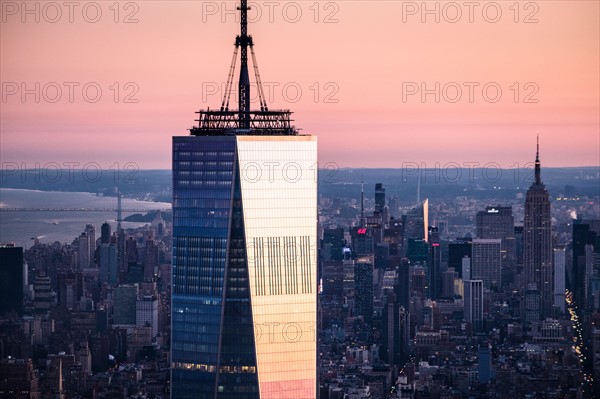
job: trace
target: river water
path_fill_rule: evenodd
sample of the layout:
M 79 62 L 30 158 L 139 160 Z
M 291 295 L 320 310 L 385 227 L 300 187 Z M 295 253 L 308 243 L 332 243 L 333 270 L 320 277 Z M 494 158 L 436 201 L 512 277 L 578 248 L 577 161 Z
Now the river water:
M 96 209 L 117 209 L 117 200 L 113 197 L 99 197 L 92 193 L 78 192 L 59 192 L 0 188 L 0 244 L 12 243 L 29 248 L 33 243 L 33 238 L 37 237 L 40 242 L 47 243 L 58 241 L 71 243 L 84 230 L 86 224 L 93 224 L 96 228 L 96 236 L 99 237 L 101 224 L 108 221 L 112 228 L 113 232 L 116 228 L 116 212 L 81 210 L 83 211 L 6 211 L 1 209 L 12 208 L 34 208 L 73 209 L 77 208 Z M 122 198 L 122 209 L 142 209 L 149 210 L 170 208 L 170 204 L 159 202 L 140 201 L 132 199 Z M 141 227 L 146 223 L 123 222 L 121 227 L 128 228 Z M 124 218 L 133 212 L 123 212 Z

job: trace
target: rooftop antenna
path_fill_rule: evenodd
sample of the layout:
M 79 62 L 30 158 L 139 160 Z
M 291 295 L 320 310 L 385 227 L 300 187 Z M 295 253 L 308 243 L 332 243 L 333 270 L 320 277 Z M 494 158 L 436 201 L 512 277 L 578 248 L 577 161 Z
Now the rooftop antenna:
M 536 150 L 535 169 L 535 184 L 540 186 L 541 182 L 541 166 L 539 156 L 539 131 L 537 134 L 537 146 Z
M 419 171 L 418 181 L 417 188 L 417 204 L 418 206 L 421 202 L 420 200 L 421 182 L 421 172 Z
M 236 9 L 240 11 L 240 34 L 236 36 L 235 47 L 228 74 L 227 81 L 223 95 L 220 109 L 214 110 L 207 109 L 195 112 L 200 115 L 197 120 L 199 126 L 190 128 L 191 135 L 200 136 L 243 135 L 251 134 L 256 135 L 298 135 L 298 130 L 292 125 L 291 110 L 269 110 L 264 92 L 253 45 L 254 45 L 252 36 L 248 34 L 248 9 L 248 0 L 240 0 L 240 5 Z M 260 106 L 259 110 L 251 110 L 251 88 L 248 61 L 248 49 L 250 50 Z M 239 51 L 240 55 L 240 66 L 238 86 L 238 110 L 229 110 L 229 103 L 233 90 L 235 70 Z
M 242 0 L 239 8 L 241 16 L 241 27 L 240 34 L 236 38 L 236 47 L 241 47 L 241 62 L 238 88 L 239 94 L 239 106 L 238 110 L 239 114 L 239 127 L 247 129 L 250 127 L 249 123 L 250 101 L 250 83 L 248 71 L 248 63 L 247 50 L 248 46 L 253 46 L 252 37 L 247 35 L 247 12 L 249 8 L 247 6 L 247 0 Z
M 220 110 L 202 110 L 195 112 L 200 115 L 197 120 L 199 126 L 190 128 L 191 135 L 200 136 L 243 135 L 247 134 L 260 135 L 298 135 L 298 130 L 292 125 L 291 110 L 269 110 L 267 104 L 253 46 L 253 38 L 248 33 L 248 9 L 248 0 L 240 0 L 240 4 L 237 8 L 240 12 L 240 34 L 236 36 L 235 47 L 222 99 Z M 260 110 L 251 110 L 250 82 L 248 60 L 248 47 L 251 55 L 260 106 Z M 238 110 L 229 110 L 229 103 L 233 89 L 235 71 L 238 52 L 240 53 L 240 66 L 238 86 Z

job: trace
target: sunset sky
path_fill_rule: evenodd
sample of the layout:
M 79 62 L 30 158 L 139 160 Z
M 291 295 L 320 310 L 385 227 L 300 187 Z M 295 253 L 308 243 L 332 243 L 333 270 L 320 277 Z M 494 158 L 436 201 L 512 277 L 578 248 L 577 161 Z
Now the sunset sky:
M 253 36 L 261 77 L 271 91 L 270 109 L 289 108 L 302 132 L 319 136 L 319 163 L 333 162 L 342 167 L 401 167 L 403 162 L 435 163 L 496 162 L 505 168 L 533 161 L 536 133 L 540 132 L 542 166 L 598 166 L 600 162 L 600 1 L 476 2 L 472 9 L 463 2 L 347 1 L 251 2 L 249 33 Z M 72 10 L 61 2 L 28 2 L 30 13 L 23 9 L 23 3 L 1 0 L 0 71 L 2 84 L 0 156 L 2 162 L 22 162 L 28 167 L 51 162 L 96 162 L 106 169 L 116 163 L 134 162 L 144 169 L 170 168 L 172 135 L 186 135 L 200 108 L 219 108 L 239 26 L 233 11 L 236 3 L 195 1 L 79 2 Z M 424 4 L 428 10 L 439 9 L 439 23 L 434 13 L 424 14 Z M 433 92 L 421 98 L 422 85 Z M 96 89 L 101 88 L 102 95 L 95 103 Z M 436 82 L 439 86 L 439 102 L 435 101 Z M 23 87 L 32 92 L 23 96 Z

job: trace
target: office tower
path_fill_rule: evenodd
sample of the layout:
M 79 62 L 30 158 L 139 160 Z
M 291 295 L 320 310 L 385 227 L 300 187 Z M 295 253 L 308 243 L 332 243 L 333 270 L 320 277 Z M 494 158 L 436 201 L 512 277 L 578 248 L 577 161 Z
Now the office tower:
M 458 273 L 453 268 L 449 268 L 444 272 L 442 274 L 443 278 L 442 279 L 442 292 L 441 296 L 445 298 L 450 298 L 454 297 L 455 293 L 455 281 L 458 277 Z
M 396 219 L 392 218 L 389 223 L 389 227 L 384 230 L 384 234 L 383 241 L 389 244 L 389 252 L 390 256 L 401 257 L 403 252 L 402 248 L 403 242 L 404 226 L 401 219 Z
M 152 281 L 155 274 L 158 270 L 159 256 L 159 249 L 156 241 L 150 239 L 145 242 L 144 270 L 144 281 Z
M 116 237 L 111 237 L 108 243 L 101 243 L 99 247 L 99 279 L 101 283 L 106 283 L 115 288 L 119 283 L 117 239 Z
M 409 327 L 410 323 L 408 314 L 406 310 L 396 302 L 396 298 L 394 294 L 389 294 L 383 310 L 382 318 L 383 322 L 382 337 L 380 352 L 380 356 L 385 363 L 392 365 L 402 365 L 407 358 L 409 353 Z
M 489 289 L 493 287 L 499 290 L 501 286 L 501 239 L 474 239 L 472 243 L 471 279 L 483 280 L 484 288 Z
M 507 207 L 498 206 L 494 207 L 488 207 L 483 211 L 478 212 L 476 216 L 476 234 L 478 238 L 485 239 L 501 239 L 502 267 L 502 283 L 506 285 L 512 282 L 516 273 L 515 252 L 514 219 L 512 212 L 512 207 L 508 206 Z
M 152 326 L 152 336 L 155 337 L 158 335 L 158 320 L 159 302 L 157 296 L 145 296 L 137 300 L 136 305 L 136 326 Z
M 417 264 L 427 266 L 429 261 L 429 250 L 430 248 L 427 242 L 423 239 L 411 239 L 413 238 L 407 240 L 406 256 L 412 264 Z
M 89 238 L 90 242 L 90 247 L 92 252 L 92 254 L 95 249 L 96 244 L 95 227 L 95 226 L 91 224 L 87 224 L 85 230 L 86 233 Z
M 552 253 L 553 249 L 551 217 L 549 195 L 547 190 L 541 179 L 541 169 L 539 157 L 539 138 L 538 141 L 535 164 L 535 180 L 526 193 L 524 225 L 524 268 L 526 285 L 535 284 L 540 294 L 540 304 L 541 318 L 552 317 L 553 313 L 553 287 Z
M 405 228 L 404 233 L 404 240 L 413 239 L 423 239 L 426 243 L 428 240 L 429 225 L 428 212 L 428 199 L 426 199 L 413 208 L 404 216 L 404 224 Z
M 136 307 L 138 296 L 138 285 L 120 285 L 114 289 L 114 298 L 113 325 L 136 325 Z
M 352 247 L 353 255 L 358 258 L 368 256 L 374 255 L 374 241 L 373 229 L 370 227 L 353 227 L 350 229 L 351 233 Z
M 53 291 L 50 277 L 41 272 L 39 275 L 35 277 L 33 284 L 34 294 L 34 312 L 41 315 L 46 314 L 57 304 L 57 294 Z
M 94 259 L 95 249 L 95 227 L 89 223 L 85 228 L 84 232 L 81 233 L 78 240 L 78 265 L 80 271 L 94 267 L 95 267 Z
M 428 278 L 429 298 L 436 300 L 441 297 L 442 285 L 442 273 L 441 266 L 442 254 L 438 229 L 435 227 L 430 227 L 429 234 L 429 248 L 428 271 Z
M 460 278 L 467 279 L 463 275 L 462 264 L 463 266 L 463 259 L 466 257 L 471 258 L 472 254 L 471 241 L 466 241 L 462 242 L 453 242 L 448 244 L 448 267 L 453 267 L 458 273 Z
M 463 302 L 464 310 L 464 320 L 471 324 L 473 331 L 480 331 L 483 327 L 483 280 L 464 280 L 464 298 Z
M 237 36 L 235 54 L 240 51 L 241 59 L 238 92 L 239 110 L 228 110 L 235 63 L 231 69 L 221 110 L 199 110 L 199 125 L 191 129 L 191 136 L 173 137 L 173 222 L 172 361 L 171 376 L 172 398 L 315 398 L 317 390 L 316 382 L 317 206 L 317 185 L 314 167 L 317 161 L 317 137 L 299 134 L 291 122 L 291 112 L 269 110 L 264 99 L 254 55 L 252 37 L 247 34 L 247 1 L 241 0 L 241 34 Z M 248 48 L 254 61 L 261 111 L 250 111 L 250 84 L 248 70 Z
M 7 246 L 0 246 L 0 318 L 7 313 L 15 313 L 19 316 L 23 315 L 24 278 L 27 272 L 24 268 L 23 247 Z
M 343 261 L 322 261 L 322 290 L 323 295 L 332 298 L 342 298 L 344 293 L 343 289 L 344 281 L 344 265 Z
M 137 241 L 132 237 L 127 237 L 125 244 L 125 253 L 126 265 L 127 267 L 134 266 L 139 262 L 139 254 L 138 250 Z
M 90 268 L 91 264 L 93 251 L 91 247 L 91 242 L 90 238 L 85 230 L 78 238 L 78 253 L 77 251 L 78 266 L 80 271 Z
M 426 294 L 427 284 L 425 267 L 414 265 L 409 270 L 409 284 L 411 293 L 424 298 Z
M 400 306 L 407 310 L 409 309 L 410 297 L 410 264 L 408 258 L 402 258 L 397 268 L 398 284 L 394 287 L 394 291 L 396 298 L 396 300 Z
M 355 265 L 354 277 L 355 285 L 355 304 L 356 314 L 363 316 L 366 323 L 372 325 L 373 307 L 373 257 L 364 257 L 356 260 Z
M 389 268 L 390 252 L 389 244 L 386 242 L 381 243 L 376 243 L 374 250 L 374 260 L 376 269 L 385 270 Z
M 375 190 L 375 206 L 374 213 L 379 215 L 383 215 L 385 206 L 385 188 L 384 188 L 382 183 L 376 183 Z
M 576 219 L 573 224 L 572 259 L 572 269 L 568 274 L 567 285 L 572 291 L 576 305 L 584 309 L 589 301 L 589 297 L 586 294 L 586 287 L 591 276 L 588 273 L 588 267 L 593 261 L 593 254 L 600 254 L 600 220 L 586 220 Z
M 84 297 L 84 293 L 83 276 L 81 272 L 66 272 L 58 275 L 58 302 L 61 307 L 68 309 L 75 309 L 75 305 Z
M 565 313 L 565 289 L 566 267 L 566 249 L 564 245 L 558 245 L 554 247 L 554 305 L 561 313 Z
M 354 278 L 355 280 L 355 260 L 347 259 L 343 261 L 342 260 L 344 277 L 343 278 L 343 295 L 346 297 L 354 297 L 355 283 Z
M 467 256 L 466 256 L 462 259 L 462 263 L 461 267 L 462 271 L 462 276 L 463 280 L 470 280 L 471 278 L 471 258 Z
M 321 241 L 321 245 L 320 256 L 323 261 L 340 261 L 344 259 L 343 251 L 345 247 L 344 232 L 344 228 L 338 228 L 334 229 L 325 229 L 323 233 L 323 238 Z
M 487 344 L 485 345 L 480 345 L 478 349 L 478 379 L 480 384 L 487 384 L 493 378 L 492 361 L 491 345 Z
M 109 223 L 108 222 L 104 222 L 101 226 L 101 244 L 108 244 L 110 243 L 111 233 L 111 227 Z

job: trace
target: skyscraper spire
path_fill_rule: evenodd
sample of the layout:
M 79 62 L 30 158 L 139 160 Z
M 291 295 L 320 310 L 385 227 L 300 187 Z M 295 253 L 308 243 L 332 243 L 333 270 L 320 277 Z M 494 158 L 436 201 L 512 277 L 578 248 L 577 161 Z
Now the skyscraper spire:
M 365 175 L 361 176 L 361 211 L 360 226 L 363 227 L 365 223 L 364 212 L 364 176 Z
M 539 134 L 538 132 L 537 139 L 537 147 L 536 151 L 535 168 L 535 184 L 540 186 L 541 182 L 541 167 L 539 157 Z
M 242 0 L 239 8 L 241 15 L 241 26 L 240 35 L 236 37 L 236 46 L 241 47 L 241 59 L 239 83 L 239 109 L 240 128 L 250 128 L 250 122 L 249 116 L 250 109 L 250 83 L 248 69 L 248 64 L 247 49 L 249 45 L 252 46 L 252 37 L 247 34 L 247 11 L 250 7 L 247 7 L 247 0 Z

